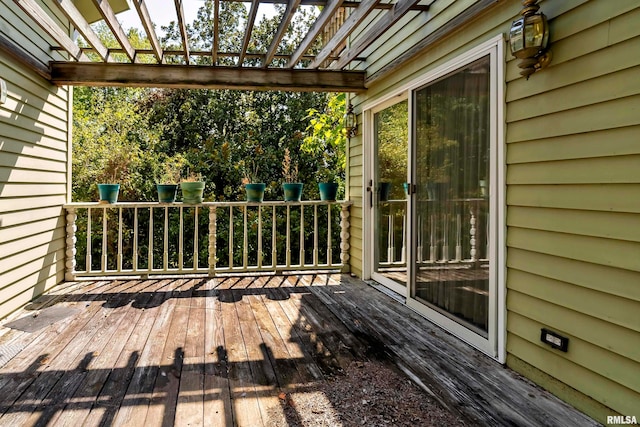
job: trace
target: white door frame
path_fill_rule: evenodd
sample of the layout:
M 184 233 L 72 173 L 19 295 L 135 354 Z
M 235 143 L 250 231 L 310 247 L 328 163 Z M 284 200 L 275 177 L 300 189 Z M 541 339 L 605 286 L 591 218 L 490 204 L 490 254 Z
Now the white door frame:
M 370 148 L 366 154 L 366 166 L 364 195 L 363 202 L 368 222 L 372 226 L 366 227 L 368 240 L 369 244 L 365 244 L 366 252 L 365 257 L 369 266 L 367 273 L 366 279 L 371 279 L 404 297 L 408 297 L 407 289 L 408 285 L 408 274 L 406 287 L 376 272 L 374 259 L 375 253 L 374 245 L 378 244 L 376 237 L 376 228 L 373 220 L 375 212 L 371 202 L 374 193 L 370 183 L 374 180 L 376 163 L 375 136 L 376 131 L 374 118 L 375 114 L 393 105 L 407 100 L 408 92 L 404 91 L 366 111 L 365 117 L 370 119 L 365 121 L 367 130 L 366 135 L 369 135 Z M 410 179 L 407 175 L 407 183 Z M 409 151 L 411 148 L 408 142 Z
M 488 338 L 482 337 L 459 323 L 416 300 L 411 297 L 415 276 L 415 237 L 413 221 L 408 221 L 409 249 L 407 256 L 408 282 L 406 288 L 374 273 L 374 238 L 373 209 L 368 201 L 370 196 L 366 190 L 363 195 L 364 249 L 363 278 L 375 280 L 404 296 L 408 306 L 486 354 L 502 363 L 506 362 L 506 205 L 504 121 L 504 76 L 505 72 L 504 37 L 500 35 L 486 41 L 440 66 L 428 71 L 424 74 L 383 97 L 366 102 L 363 106 L 363 134 L 365 150 L 364 181 L 365 190 L 374 175 L 375 157 L 374 147 L 375 125 L 373 118 L 375 113 L 398 102 L 408 99 L 409 117 L 409 173 L 415 175 L 414 158 L 415 145 L 412 121 L 413 112 L 412 99 L 415 90 L 482 57 L 490 55 L 490 115 L 491 151 L 490 170 L 491 175 L 489 192 L 491 213 L 490 220 L 490 256 L 496 260 L 490 263 L 489 280 L 489 311 Z M 415 195 L 410 195 L 406 212 L 413 212 Z M 409 176 L 407 182 L 415 184 L 415 176 Z

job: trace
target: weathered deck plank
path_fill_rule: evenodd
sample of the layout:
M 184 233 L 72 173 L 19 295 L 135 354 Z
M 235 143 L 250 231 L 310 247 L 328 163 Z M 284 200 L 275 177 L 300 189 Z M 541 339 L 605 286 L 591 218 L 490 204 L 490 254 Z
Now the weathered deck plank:
M 231 402 L 233 413 L 234 424 L 241 426 L 262 425 L 262 419 L 255 384 L 252 377 L 250 364 L 233 298 L 232 289 L 244 289 L 249 284 L 246 278 L 244 284 L 241 280 L 230 284 L 230 289 L 221 289 L 220 298 L 226 295 L 222 303 L 222 319 L 224 334 L 224 347 L 226 348 Z
M 213 427 L 225 427 L 232 426 L 234 421 L 232 408 L 228 375 L 227 351 L 224 346 L 224 332 L 222 318 L 222 304 L 215 288 L 218 284 L 217 279 L 211 279 L 204 290 L 206 296 L 205 305 L 205 323 L 203 340 L 204 344 L 204 359 L 205 363 L 204 370 L 204 424 Z
M 145 425 L 263 426 L 268 423 L 275 411 L 284 409 L 280 393 L 310 392 L 329 377 L 340 375 L 352 362 L 385 353 L 429 388 L 444 405 L 483 425 L 596 425 L 591 420 L 439 329 L 403 305 L 361 282 L 344 275 L 308 275 L 115 281 L 72 283 L 37 301 L 33 307 L 64 306 L 83 308 L 76 313 L 36 332 L 0 331 L 0 343 L 18 343 L 25 348 L 0 368 L 0 425 L 53 425 L 59 426 Z
M 206 304 L 204 287 L 208 284 L 209 280 L 194 284 L 195 288 L 189 301 L 190 305 L 184 352 L 184 363 L 180 379 L 180 384 L 175 413 L 175 424 L 180 426 L 199 425 L 204 418 L 204 410 L 205 392 L 204 388 L 205 366 L 205 345 L 202 339 L 202 333 L 205 329 L 205 308 Z

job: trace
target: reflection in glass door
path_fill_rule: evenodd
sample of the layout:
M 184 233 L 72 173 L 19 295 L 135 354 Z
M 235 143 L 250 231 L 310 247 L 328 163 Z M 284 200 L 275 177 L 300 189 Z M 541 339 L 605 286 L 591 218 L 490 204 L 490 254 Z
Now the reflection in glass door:
M 414 92 L 415 169 L 416 187 L 413 225 L 415 229 L 415 286 L 412 290 L 412 297 L 432 309 L 473 331 L 484 338 L 488 338 L 489 322 L 489 266 L 493 261 L 489 255 L 489 211 L 488 194 L 490 171 L 490 108 L 489 101 L 490 61 L 488 56 L 475 61 L 456 72 L 430 83 Z
M 407 200 L 406 187 L 408 164 L 408 102 L 405 100 L 374 113 L 374 174 L 369 186 L 369 195 L 374 217 L 374 264 L 373 275 L 376 280 L 396 291 L 406 293 L 403 289 L 407 282 Z

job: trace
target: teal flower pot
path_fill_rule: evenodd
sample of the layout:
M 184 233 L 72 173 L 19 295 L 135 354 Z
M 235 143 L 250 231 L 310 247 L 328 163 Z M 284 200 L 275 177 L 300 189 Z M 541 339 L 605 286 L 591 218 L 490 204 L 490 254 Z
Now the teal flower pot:
M 172 203 L 175 201 L 177 192 L 178 184 L 156 184 L 158 195 L 158 201 L 161 203 Z
M 180 184 L 181 192 L 182 190 L 183 203 L 188 204 L 198 204 L 202 203 L 203 199 L 203 194 L 205 183 L 201 181 L 195 182 L 183 182 Z
M 338 183 L 318 183 L 321 201 L 335 201 L 337 193 L 338 187 Z
M 282 185 L 284 193 L 284 201 L 293 201 L 297 202 L 301 201 L 303 187 L 303 183 L 283 183 Z
M 379 185 L 379 200 L 382 201 L 388 201 L 389 199 L 391 187 L 391 183 L 389 182 L 380 182 Z
M 100 200 L 109 203 L 116 203 L 118 199 L 120 184 L 97 184 L 98 186 Z
M 251 183 L 245 184 L 246 198 L 247 202 L 262 202 L 264 198 L 264 194 L 266 186 L 265 183 Z

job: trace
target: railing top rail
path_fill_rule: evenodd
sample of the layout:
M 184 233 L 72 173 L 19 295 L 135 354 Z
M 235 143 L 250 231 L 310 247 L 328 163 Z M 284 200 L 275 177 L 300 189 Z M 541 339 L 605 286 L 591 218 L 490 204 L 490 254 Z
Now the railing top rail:
M 180 202 L 167 203 L 151 202 L 118 202 L 113 204 L 97 202 L 75 202 L 64 204 L 64 209 L 75 208 L 132 208 L 141 207 L 145 208 L 152 207 L 156 208 L 161 207 L 217 207 L 215 208 L 250 206 L 303 206 L 326 205 L 340 205 L 349 206 L 354 203 L 348 200 L 338 201 L 304 200 L 306 201 L 294 202 L 274 201 L 252 202 L 241 201 L 217 202 L 205 202 L 198 204 L 187 204 Z

